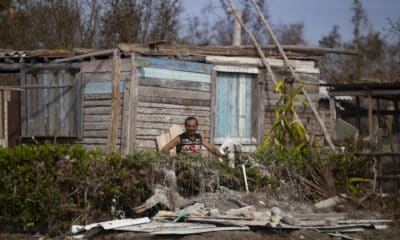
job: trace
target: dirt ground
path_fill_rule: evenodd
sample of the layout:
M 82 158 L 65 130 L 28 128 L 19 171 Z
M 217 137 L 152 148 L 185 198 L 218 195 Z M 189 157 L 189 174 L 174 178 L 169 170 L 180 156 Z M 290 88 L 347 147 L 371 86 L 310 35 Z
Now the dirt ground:
M 255 230 L 251 231 L 232 231 L 208 233 L 194 235 L 166 237 L 156 236 L 141 233 L 125 232 L 101 232 L 88 239 L 93 240 L 154 240 L 158 239 L 167 240 L 177 239 L 184 240 L 207 240 L 211 239 L 224 240 L 297 240 L 318 239 L 323 240 L 342 239 L 340 238 L 335 238 L 324 233 L 320 233 L 314 230 L 301 230 L 289 232 L 290 231 L 269 231 L 267 232 L 259 230 Z M 385 230 L 367 230 L 364 232 L 345 234 L 355 239 L 372 240 L 391 240 L 400 239 L 400 224 L 396 223 Z M 72 238 L 63 236 L 52 238 L 45 238 L 41 236 L 24 235 L 20 234 L 0 234 L 0 240 L 43 240 L 47 239 L 56 240 L 71 240 Z

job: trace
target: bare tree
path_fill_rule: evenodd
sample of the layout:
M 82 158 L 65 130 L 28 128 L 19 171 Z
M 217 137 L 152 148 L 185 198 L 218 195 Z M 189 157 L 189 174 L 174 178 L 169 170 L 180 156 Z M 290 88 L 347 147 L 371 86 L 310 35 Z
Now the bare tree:
M 182 10 L 181 3 L 177 0 L 155 0 L 151 1 L 129 0 L 109 0 L 106 4 L 107 11 L 105 11 L 102 21 L 102 45 L 109 47 L 121 42 L 147 42 L 165 40 L 168 42 L 175 42 L 178 38 L 179 23 L 178 19 Z
M 197 16 L 188 17 L 189 24 L 184 34 L 185 41 L 196 45 L 200 44 L 201 45 L 207 44 L 212 45 L 232 45 L 232 39 L 233 27 L 235 19 L 233 15 L 229 13 L 229 7 L 226 0 L 219 0 L 221 1 L 211 3 L 204 8 L 202 12 L 206 12 L 209 14 L 202 16 L 201 21 Z M 241 10 L 243 22 L 247 25 L 260 43 L 265 44 L 268 42 L 268 37 L 262 25 L 259 21 L 258 15 L 249 1 L 245 0 L 240 0 L 239 5 Z M 258 0 L 257 2 L 265 16 L 269 18 L 268 7 L 265 0 Z M 242 31 L 242 44 L 252 44 L 247 34 Z M 215 19 L 211 24 L 209 18 Z M 221 12 L 223 14 L 217 14 Z
M 278 41 L 282 44 L 293 45 L 303 45 L 307 43 L 304 39 L 304 24 L 302 23 L 296 23 L 294 24 L 282 24 L 274 26 L 274 31 Z M 271 45 L 274 42 L 270 42 Z

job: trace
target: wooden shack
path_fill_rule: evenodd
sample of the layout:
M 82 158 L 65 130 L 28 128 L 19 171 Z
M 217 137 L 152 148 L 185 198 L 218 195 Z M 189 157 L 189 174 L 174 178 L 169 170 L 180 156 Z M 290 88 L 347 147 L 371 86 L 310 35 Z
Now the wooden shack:
M 243 151 L 252 151 L 262 142 L 266 132 L 270 129 L 274 122 L 274 107 L 279 98 L 274 92 L 274 86 L 254 47 L 183 47 L 160 45 L 121 44 L 117 49 L 90 52 L 81 54 L 41 55 L 19 57 L 17 61 L 0 62 L 0 73 L 5 74 L 17 71 L 20 75 L 20 107 L 11 111 L 20 111 L 20 141 L 36 139 L 49 139 L 53 141 L 69 141 L 79 143 L 89 149 L 99 147 L 102 151 L 113 150 L 128 153 L 135 149 L 158 149 L 156 138 L 170 128 L 174 124 L 183 125 L 184 119 L 189 116 L 196 116 L 199 121 L 199 132 L 213 144 L 221 144 L 227 136 L 241 144 Z M 319 90 L 319 76 L 318 59 L 326 53 L 351 53 L 344 50 L 293 46 L 283 46 L 293 67 L 304 83 L 313 103 L 317 106 Z M 267 46 L 263 50 L 276 77 L 279 81 L 290 75 L 274 46 Z M 310 109 L 299 110 L 298 114 L 311 135 L 324 138 L 320 127 Z

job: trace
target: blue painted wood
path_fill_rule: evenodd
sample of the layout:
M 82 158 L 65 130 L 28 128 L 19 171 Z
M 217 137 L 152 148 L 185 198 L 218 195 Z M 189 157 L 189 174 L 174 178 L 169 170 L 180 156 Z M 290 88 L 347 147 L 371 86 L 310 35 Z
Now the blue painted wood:
M 248 138 L 252 137 L 251 134 L 251 125 L 252 121 L 251 116 L 252 116 L 251 112 L 252 104 L 251 100 L 252 98 L 251 94 L 252 92 L 252 75 L 248 74 L 242 74 L 241 77 L 245 78 L 246 83 L 245 84 L 245 124 L 244 133 L 242 137 Z
M 111 94 L 112 92 L 112 83 L 110 82 L 86 82 L 84 88 L 84 94 Z M 124 91 L 124 89 L 125 81 L 121 80 L 120 83 L 120 92 L 123 93 Z
M 143 68 L 139 68 L 139 76 L 141 77 L 156 78 L 162 79 L 179 80 L 191 81 L 209 83 L 211 82 L 211 79 L 210 74 L 204 73 L 187 72 L 174 70 L 166 69 L 153 68 L 149 67 L 145 67 Z
M 220 72 L 217 74 L 216 89 L 216 120 L 215 138 L 224 138 L 228 136 L 235 138 L 250 138 L 252 134 L 251 130 L 252 128 L 252 114 L 251 110 L 252 104 L 251 100 L 252 88 L 252 80 L 253 78 L 251 74 L 235 73 L 228 73 Z M 245 120 L 244 131 L 240 135 L 239 128 L 239 100 L 241 97 L 245 99 L 244 103 L 245 109 Z M 245 81 L 244 89 L 240 92 L 240 81 L 241 79 Z M 240 96 L 240 94 L 245 94 L 245 96 Z
M 166 69 L 183 71 L 190 72 L 206 73 L 210 74 L 212 70 L 212 64 L 201 63 L 195 62 L 186 61 L 174 60 L 159 58 L 151 57 L 147 60 L 149 61 L 149 65 L 150 67 Z
M 237 128 L 238 119 L 237 102 L 237 95 L 238 83 L 237 74 L 225 73 L 218 73 L 217 77 L 216 88 L 216 130 L 215 128 L 216 137 L 225 137 L 229 136 L 232 137 L 236 137 L 238 133 Z

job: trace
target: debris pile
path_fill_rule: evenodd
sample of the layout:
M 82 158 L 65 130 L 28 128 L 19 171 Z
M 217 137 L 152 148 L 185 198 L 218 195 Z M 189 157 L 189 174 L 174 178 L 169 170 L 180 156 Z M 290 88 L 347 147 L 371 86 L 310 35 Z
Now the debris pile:
M 248 231 L 267 230 L 271 229 L 275 230 L 288 231 L 304 229 L 314 229 L 322 233 L 326 233 L 332 236 L 346 238 L 346 233 L 363 231 L 366 229 L 386 229 L 391 220 L 363 219 L 349 219 L 345 213 L 325 213 L 303 214 L 295 214 L 283 212 L 280 208 L 276 207 L 269 209 L 258 209 L 254 206 L 247 206 L 239 208 L 230 209 L 224 212 L 217 208 L 206 208 L 205 204 L 201 203 L 196 203 L 175 211 L 164 210 L 160 210 L 151 219 L 147 217 L 132 219 L 121 219 L 85 225 L 72 225 L 71 230 L 73 239 L 89 239 L 89 234 L 93 236 L 93 229 L 98 229 L 98 233 L 103 230 L 124 231 L 143 233 L 151 235 L 186 235 L 222 231 Z

